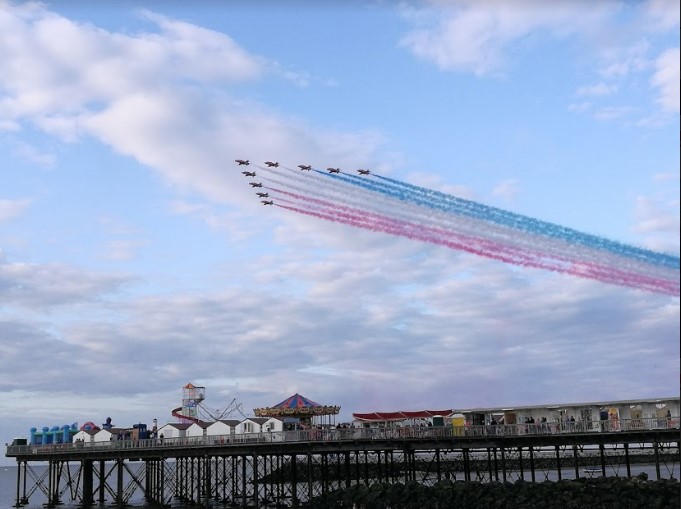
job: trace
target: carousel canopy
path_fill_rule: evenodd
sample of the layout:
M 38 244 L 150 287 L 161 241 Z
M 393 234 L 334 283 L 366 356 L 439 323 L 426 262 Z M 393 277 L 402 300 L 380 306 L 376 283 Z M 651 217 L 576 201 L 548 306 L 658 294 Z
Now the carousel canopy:
M 256 416 L 297 416 L 299 417 L 317 415 L 334 415 L 339 413 L 341 407 L 337 406 L 322 405 L 311 400 L 297 393 L 271 407 L 253 409 Z

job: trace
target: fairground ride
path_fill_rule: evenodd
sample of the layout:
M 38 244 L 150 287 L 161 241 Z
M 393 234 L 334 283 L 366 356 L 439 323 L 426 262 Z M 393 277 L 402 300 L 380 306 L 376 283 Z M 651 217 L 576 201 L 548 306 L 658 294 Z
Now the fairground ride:
M 172 410 L 172 416 L 184 423 L 203 422 L 212 422 L 226 419 L 236 414 L 244 418 L 245 416 L 242 410 L 242 405 L 234 398 L 225 408 L 211 408 L 204 404 L 205 396 L 205 387 L 196 386 L 191 383 L 189 383 L 182 388 L 182 406 Z

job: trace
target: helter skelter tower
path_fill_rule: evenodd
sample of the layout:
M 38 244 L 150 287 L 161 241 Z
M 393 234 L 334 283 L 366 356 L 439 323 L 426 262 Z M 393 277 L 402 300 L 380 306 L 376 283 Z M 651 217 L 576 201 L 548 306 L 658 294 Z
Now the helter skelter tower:
M 186 418 L 186 421 L 190 422 L 194 422 L 199 419 L 199 406 L 205 398 L 205 387 L 196 386 L 191 383 L 189 383 L 183 387 L 182 398 L 182 408 L 181 413 L 183 418 Z

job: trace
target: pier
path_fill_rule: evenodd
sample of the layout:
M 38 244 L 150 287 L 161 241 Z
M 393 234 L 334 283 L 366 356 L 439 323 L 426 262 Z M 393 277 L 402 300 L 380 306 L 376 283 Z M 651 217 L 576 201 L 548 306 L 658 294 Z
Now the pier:
M 539 483 L 553 476 L 557 479 L 585 477 L 589 475 L 631 477 L 633 464 L 653 464 L 657 479 L 678 477 L 680 453 L 678 419 L 673 426 L 659 427 L 621 420 L 617 430 L 585 431 L 567 427 L 530 428 L 524 425 L 406 428 L 321 429 L 173 439 L 124 440 L 100 443 L 69 443 L 45 445 L 7 445 L 6 456 L 17 460 L 16 507 L 27 505 L 42 494 L 46 507 L 54 507 L 66 501 L 76 502 L 84 507 L 107 504 L 119 508 L 141 503 L 166 507 L 178 502 L 200 506 L 222 504 L 226 507 L 303 507 L 305 502 L 330 491 L 362 484 L 419 482 L 429 486 L 443 480 L 513 482 L 520 479 Z

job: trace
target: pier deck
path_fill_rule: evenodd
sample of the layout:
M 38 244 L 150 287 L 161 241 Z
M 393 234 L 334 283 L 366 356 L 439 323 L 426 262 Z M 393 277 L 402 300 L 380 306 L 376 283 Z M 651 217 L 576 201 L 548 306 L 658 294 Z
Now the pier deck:
M 43 493 L 47 506 L 57 506 L 66 497 L 85 507 L 108 500 L 117 507 L 129 506 L 136 495 L 149 505 L 169 506 L 174 500 L 195 504 L 218 502 L 240 507 L 265 507 L 269 503 L 297 507 L 317 495 L 356 484 L 392 483 L 413 481 L 430 484 L 446 479 L 489 481 L 546 480 L 550 473 L 558 479 L 584 477 L 587 466 L 590 475 L 631 476 L 631 466 L 641 462 L 654 465 L 657 478 L 678 477 L 680 436 L 678 427 L 597 432 L 576 432 L 555 429 L 551 432 L 517 433 L 517 429 L 487 427 L 477 430 L 458 430 L 452 427 L 430 428 L 316 430 L 172 439 L 126 440 L 98 443 L 35 445 L 9 445 L 5 456 L 15 458 L 18 464 L 16 506 L 27 505 L 31 496 Z M 39 473 L 36 465 L 47 462 L 47 468 Z

